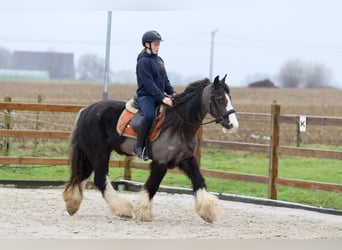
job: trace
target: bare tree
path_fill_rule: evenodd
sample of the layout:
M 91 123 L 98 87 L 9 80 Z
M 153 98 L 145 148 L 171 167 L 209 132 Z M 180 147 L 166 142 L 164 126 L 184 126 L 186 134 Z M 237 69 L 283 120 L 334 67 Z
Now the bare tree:
M 281 67 L 279 75 L 279 79 L 283 87 L 300 87 L 303 81 L 303 77 L 304 73 L 303 68 L 303 64 L 299 59 L 295 59 L 287 62 Z
M 321 88 L 328 87 L 331 81 L 332 75 L 331 76 L 331 71 L 321 64 L 308 64 L 307 63 L 305 73 L 306 71 L 304 82 L 304 86 L 308 88 Z
M 76 75 L 77 73 L 77 79 L 81 80 L 90 81 L 101 81 L 104 79 L 105 65 L 105 60 L 95 54 L 85 54 L 80 57 L 78 61 Z
M 286 63 L 281 67 L 280 72 L 278 76 L 281 83 L 283 87 L 298 87 L 315 88 L 328 87 L 331 80 L 331 71 L 321 64 L 303 62 L 298 59 L 294 59 L 296 60 L 291 60 Z
M 1 47 L 0 48 L 0 68 L 8 68 L 10 65 L 11 60 L 12 56 L 11 52 L 5 48 Z

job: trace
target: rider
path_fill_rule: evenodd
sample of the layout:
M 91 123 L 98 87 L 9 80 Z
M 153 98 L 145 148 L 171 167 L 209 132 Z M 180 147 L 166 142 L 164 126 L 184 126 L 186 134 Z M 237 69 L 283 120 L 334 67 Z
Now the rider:
M 171 98 L 165 95 L 165 93 L 169 95 L 175 94 L 174 88 L 170 84 L 162 58 L 158 56 L 159 49 L 162 39 L 160 35 L 157 31 L 151 30 L 144 33 L 142 37 L 142 44 L 144 48 L 138 56 L 136 67 L 136 72 L 138 87 L 136 94 L 138 98 L 140 109 L 143 114 L 143 121 L 139 131 L 136 144 L 133 150 L 133 154 L 144 160 L 148 160 L 145 150 L 145 142 L 152 124 L 155 118 L 155 108 L 163 103 L 171 107 L 173 103 Z

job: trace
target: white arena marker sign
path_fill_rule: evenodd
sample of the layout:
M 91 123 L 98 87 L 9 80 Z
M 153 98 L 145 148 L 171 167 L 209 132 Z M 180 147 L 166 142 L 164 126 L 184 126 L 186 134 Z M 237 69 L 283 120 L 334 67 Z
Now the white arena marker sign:
M 300 116 L 299 118 L 299 122 L 298 127 L 299 125 L 299 131 L 302 132 L 306 132 L 307 121 L 306 116 Z

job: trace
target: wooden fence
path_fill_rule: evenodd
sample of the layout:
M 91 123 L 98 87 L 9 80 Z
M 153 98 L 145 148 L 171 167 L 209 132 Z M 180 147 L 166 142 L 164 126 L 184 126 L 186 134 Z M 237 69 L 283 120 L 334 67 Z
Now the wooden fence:
M 242 173 L 220 171 L 201 169 L 202 174 L 207 177 L 268 184 L 268 197 L 271 199 L 277 199 L 277 186 L 279 185 L 307 189 L 342 193 L 342 184 L 317 182 L 294 179 L 290 179 L 278 177 L 278 166 L 279 156 L 283 155 L 287 155 L 333 159 L 342 160 L 342 151 L 292 147 L 279 145 L 280 123 L 299 123 L 299 116 L 295 115 L 284 115 L 280 114 L 280 106 L 276 104 L 272 104 L 270 114 L 248 113 L 238 113 L 239 121 L 254 122 L 265 122 L 270 126 L 271 134 L 271 139 L 269 144 L 263 144 L 223 141 L 207 140 L 202 140 L 201 133 L 199 138 L 201 147 L 253 152 L 261 152 L 269 154 L 269 166 L 268 176 L 255 175 Z M 33 104 L 2 102 L 0 105 L 0 110 L 5 110 L 5 128 L 0 130 L 0 137 L 43 138 L 49 138 L 68 139 L 70 135 L 70 131 L 19 130 L 9 129 L 6 125 L 6 119 L 8 122 L 8 112 L 14 110 L 39 111 L 66 112 L 77 112 L 84 106 L 76 105 Z M 65 158 L 33 157 L 12 157 L 4 155 L 0 157 L 0 164 L 55 165 L 69 165 L 69 159 Z M 110 167 L 120 167 L 124 168 L 124 178 L 128 180 L 132 178 L 132 168 L 149 170 L 148 164 L 133 161 L 133 157 L 126 157 L 124 161 L 110 160 Z M 342 118 L 338 117 L 329 117 L 307 116 L 306 121 L 308 125 L 333 126 L 342 126 Z M 196 155 L 200 161 L 200 150 Z M 170 172 L 179 172 L 177 169 Z

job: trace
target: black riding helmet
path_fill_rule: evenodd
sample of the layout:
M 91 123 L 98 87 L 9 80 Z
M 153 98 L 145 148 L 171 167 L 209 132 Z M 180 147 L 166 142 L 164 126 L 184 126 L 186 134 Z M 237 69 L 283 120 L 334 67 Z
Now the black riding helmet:
M 154 41 L 162 41 L 162 37 L 161 36 L 157 31 L 151 30 L 146 32 L 145 32 L 142 37 L 142 43 L 145 48 L 145 43 L 148 42 L 150 43 Z

